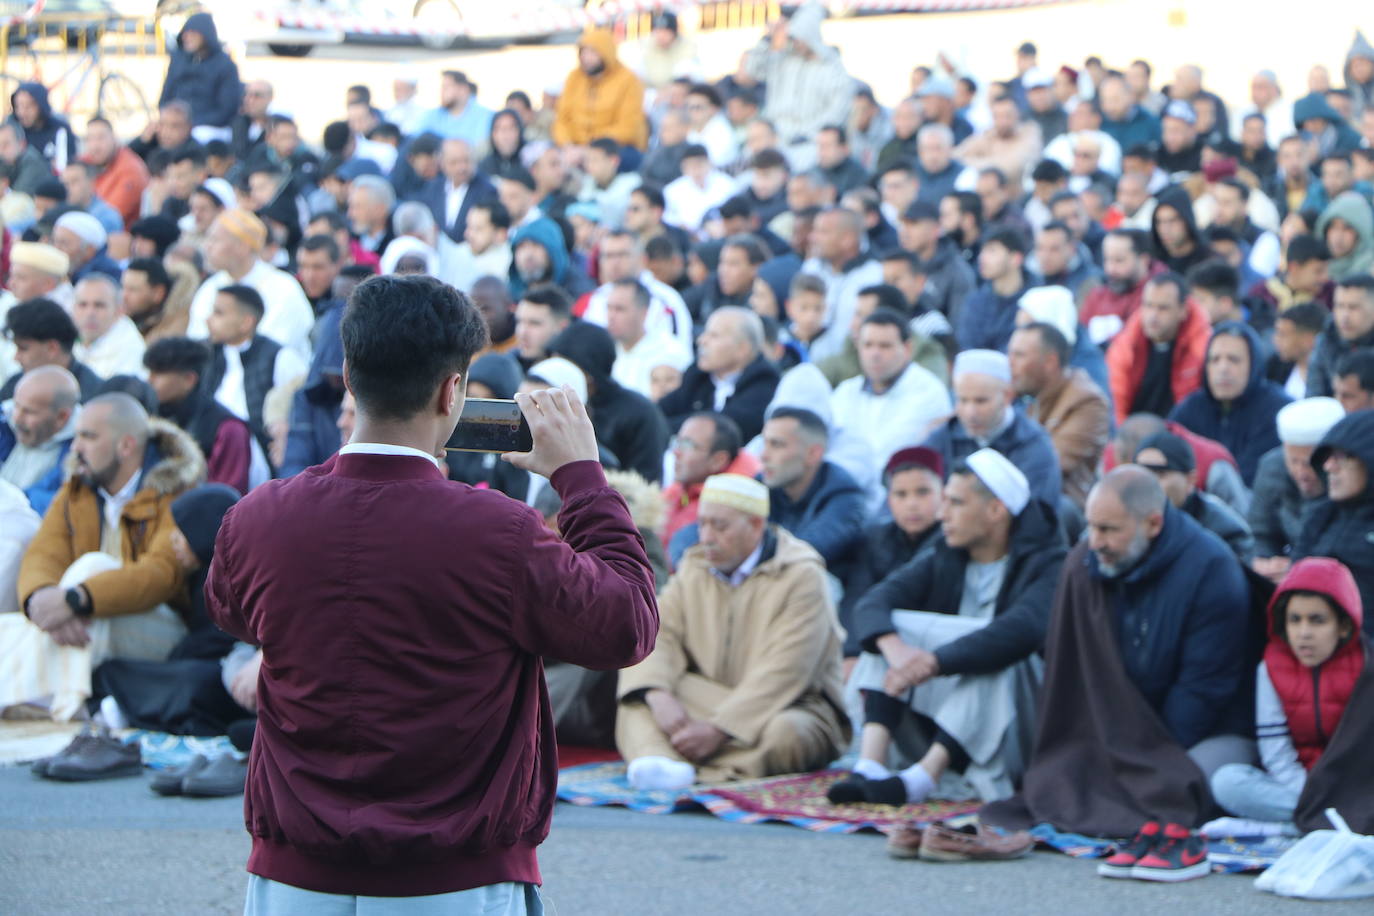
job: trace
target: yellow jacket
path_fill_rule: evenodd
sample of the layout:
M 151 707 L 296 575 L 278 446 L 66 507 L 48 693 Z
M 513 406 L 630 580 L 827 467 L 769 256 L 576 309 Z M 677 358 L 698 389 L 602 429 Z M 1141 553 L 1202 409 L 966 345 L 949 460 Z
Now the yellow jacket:
M 551 136 L 556 144 L 585 145 L 598 138 L 608 137 L 622 144 L 643 150 L 648 140 L 648 123 L 643 111 L 644 89 L 640 79 L 618 59 L 613 37 L 608 30 L 590 30 L 583 35 L 578 48 L 588 47 L 596 51 L 605 63 L 604 71 L 591 77 L 578 66 L 569 74 L 558 102 Z

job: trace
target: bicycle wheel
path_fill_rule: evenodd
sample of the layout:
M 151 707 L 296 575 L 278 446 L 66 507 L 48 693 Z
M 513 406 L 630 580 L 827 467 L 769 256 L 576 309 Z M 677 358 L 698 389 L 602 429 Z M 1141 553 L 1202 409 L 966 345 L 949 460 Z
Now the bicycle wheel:
M 3 115 L 7 117 L 11 112 L 10 100 L 23 80 L 9 73 L 0 73 L 0 107 L 3 111 Z
M 122 126 L 127 129 L 131 125 L 144 125 L 151 118 L 151 111 L 142 91 L 135 81 L 122 73 L 110 72 L 100 80 L 97 102 L 97 113 L 111 121 L 117 132 Z

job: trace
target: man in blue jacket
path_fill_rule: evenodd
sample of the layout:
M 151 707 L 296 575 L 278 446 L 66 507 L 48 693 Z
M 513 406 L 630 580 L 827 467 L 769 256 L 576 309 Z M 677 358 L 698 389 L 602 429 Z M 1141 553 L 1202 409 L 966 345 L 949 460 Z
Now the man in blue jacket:
M 159 107 L 174 99 L 184 100 L 190 107 L 193 137 L 201 144 L 213 139 L 230 140 L 230 124 L 241 108 L 244 91 L 235 62 L 222 48 L 212 16 L 208 13 L 195 13 L 188 18 L 177 38 L 177 47 L 171 54 L 167 73 L 158 103 Z
M 75 418 L 80 391 L 76 378 L 64 368 L 49 365 L 35 368 L 21 377 L 12 400 L 4 405 L 4 416 L 0 426 L 0 479 L 14 485 L 23 491 L 37 514 L 43 515 L 64 482 L 63 464 L 75 435 Z
M 1018 228 L 1004 227 L 986 234 L 978 259 L 978 271 L 984 282 L 965 301 L 960 309 L 957 328 L 957 340 L 961 349 L 983 348 L 1005 352 L 1014 329 L 1019 300 L 1030 284 L 1023 266 L 1029 243 Z
M 325 461 L 340 448 L 340 432 L 337 424 L 345 391 L 343 379 L 343 347 L 339 329 L 345 305 L 339 303 L 323 314 L 317 322 L 315 348 L 305 382 L 293 396 L 285 456 L 282 466 L 278 470 L 278 477 L 289 477 Z

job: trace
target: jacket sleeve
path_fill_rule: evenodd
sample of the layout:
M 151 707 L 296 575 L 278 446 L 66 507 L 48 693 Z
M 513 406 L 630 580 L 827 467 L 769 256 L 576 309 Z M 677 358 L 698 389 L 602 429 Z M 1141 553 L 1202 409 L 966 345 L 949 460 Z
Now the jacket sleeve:
M 1306 393 L 1306 397 L 1332 396 L 1332 380 L 1329 372 L 1331 360 L 1326 353 L 1328 346 L 1327 335 L 1319 334 L 1309 361 Z
M 1165 695 L 1161 711 L 1166 727 L 1185 750 L 1212 734 L 1215 723 L 1224 718 L 1246 675 L 1243 653 L 1235 651 L 1237 642 L 1247 631 L 1249 616 L 1249 585 L 1237 562 L 1219 561 L 1201 582 L 1202 586 L 1180 612 L 1185 616 L 1181 641 L 1182 650 L 1173 684 Z
M 580 139 L 576 137 L 576 118 L 573 111 L 574 105 L 585 104 L 585 89 L 576 72 L 572 73 L 565 82 L 562 94 L 559 98 L 555 108 L 555 118 L 551 128 L 551 136 L 554 143 L 560 146 L 587 142 L 585 138 Z
M 214 91 L 213 102 L 204 114 L 207 123 L 220 127 L 228 126 L 242 107 L 244 91 L 236 65 L 226 52 L 220 52 L 223 55 Z
M 1126 325 L 1113 339 L 1108 347 L 1105 359 L 1107 367 L 1110 392 L 1118 426 L 1126 419 L 1130 412 L 1135 396 L 1134 385 L 1132 377 L 1134 357 L 1132 350 L 1132 339 L 1137 318 L 1133 315 Z
M 1305 784 L 1307 773 L 1300 760 L 1292 740 L 1283 706 L 1268 674 L 1267 667 L 1262 661 L 1257 669 L 1255 722 L 1257 743 L 1261 764 L 1271 777 L 1295 791 L 1301 791 Z
M 1110 424 L 1109 409 L 1106 401 L 1094 398 L 1081 401 L 1052 433 L 1052 441 L 1061 465 L 1061 475 L 1066 476 L 1070 469 L 1083 466 L 1095 471 L 1097 464 L 1110 437 Z
M 895 631 L 891 615 L 894 609 L 920 610 L 931 588 L 935 569 L 936 552 L 928 546 L 910 560 L 893 571 L 864 594 L 855 605 L 851 619 L 854 630 L 849 636 L 866 652 L 878 653 L 877 639 Z
M 170 533 L 175 526 L 171 511 L 171 499 L 165 499 L 154 532 L 147 548 L 138 559 L 119 568 L 94 575 L 83 583 L 90 596 L 94 615 L 98 618 L 144 613 L 159 605 L 175 600 L 185 587 L 183 573 L 172 549 Z
M 980 674 L 1000 671 L 1042 649 L 1046 635 L 1052 603 L 1066 552 L 1061 546 L 1039 552 L 1028 560 L 1028 574 L 1012 584 L 1010 604 L 984 627 L 948 643 L 934 652 L 940 666 L 940 675 Z
M 777 379 L 770 376 L 760 376 L 741 389 L 738 389 L 727 401 L 722 412 L 733 419 L 740 428 L 743 442 L 747 443 L 762 432 L 764 414 L 776 391 Z
M 647 124 L 644 113 L 644 90 L 642 84 L 629 68 L 622 67 L 618 95 L 620 96 L 615 112 L 615 120 L 609 128 L 607 134 L 625 145 L 641 149 L 645 146 Z
M 791 530 L 792 534 L 811 545 L 823 558 L 828 569 L 845 560 L 863 537 L 863 523 L 866 516 L 865 496 L 861 490 L 853 489 L 834 494 L 822 507 L 803 524 Z
M 246 424 L 226 419 L 219 426 L 210 455 L 206 456 L 208 481 L 226 484 L 238 490 L 240 494 L 247 494 L 249 487 L 249 473 L 251 461 L 250 434 Z
M 1254 540 L 1254 554 L 1266 558 L 1286 555 L 1287 537 L 1283 530 L 1280 514 L 1282 502 L 1281 493 L 1283 481 L 1279 475 L 1287 476 L 1282 461 L 1273 461 L 1267 457 L 1261 460 L 1254 484 L 1253 496 L 1247 518 Z
M 680 575 L 671 578 L 658 600 L 659 616 L 659 628 L 653 651 L 639 663 L 620 671 L 616 697 L 622 702 L 641 701 L 645 692 L 658 688 L 675 693 L 680 678 L 687 672 L 689 661 L 685 646 L 685 603 L 689 597 L 685 595 L 684 577 Z
M 599 463 L 579 460 L 554 472 L 551 483 L 564 500 L 558 519 L 563 541 L 551 533 L 533 510 L 523 513 L 520 555 L 513 557 L 516 582 L 512 597 L 511 622 L 513 639 L 528 652 L 598 670 L 618 669 L 641 661 L 651 652 L 659 626 L 654 577 L 639 532 L 622 497 L 608 486 Z
M 159 109 L 175 97 L 174 89 L 178 84 L 183 66 L 184 52 L 175 49 L 170 55 L 168 66 L 163 85 L 158 101 Z
M 67 533 L 69 508 L 70 487 L 63 487 L 57 494 L 44 516 L 41 524 L 25 552 L 18 576 L 18 597 L 21 608 L 25 607 L 32 594 L 42 588 L 57 585 L 68 567 L 76 559 L 71 540 Z
M 770 720 L 804 696 L 816 682 L 828 649 L 832 650 L 834 613 L 825 576 L 817 566 L 807 565 L 795 575 L 768 626 L 769 639 L 751 655 L 745 676 L 716 709 L 710 723 L 747 746 L 755 745 Z
M 665 416 L 671 433 L 675 433 L 680 424 L 693 409 L 692 392 L 700 382 L 701 372 L 694 366 L 689 366 L 683 375 L 683 379 L 678 388 L 665 395 L 658 401 L 657 406 Z
M 989 324 L 985 315 L 981 297 L 971 294 L 963 302 L 959 312 L 956 339 L 960 350 L 975 349 L 982 348 Z
M 235 591 L 233 581 L 236 548 L 234 530 L 234 506 L 224 516 L 216 538 L 213 557 L 204 588 L 204 596 L 207 616 L 216 626 L 243 642 L 258 645 L 261 641 L 254 629 Z

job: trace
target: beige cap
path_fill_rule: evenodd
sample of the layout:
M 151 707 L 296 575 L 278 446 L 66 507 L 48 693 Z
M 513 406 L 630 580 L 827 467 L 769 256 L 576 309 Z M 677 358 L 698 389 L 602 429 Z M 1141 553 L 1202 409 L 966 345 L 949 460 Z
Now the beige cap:
M 701 504 L 715 504 L 728 506 L 749 514 L 765 518 L 769 516 L 770 503 L 768 489 L 762 482 L 740 474 L 719 474 L 708 477 L 705 481 L 700 496 Z
M 49 244 L 29 242 L 18 242 L 11 247 L 10 260 L 12 265 L 23 265 L 55 277 L 65 277 L 70 271 L 70 262 L 68 256 L 57 248 Z

